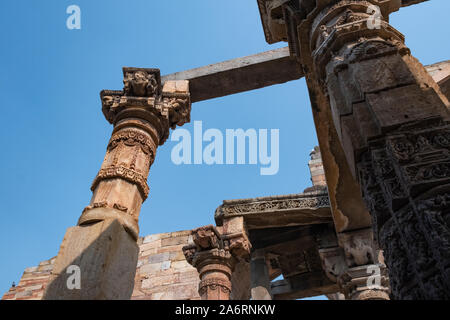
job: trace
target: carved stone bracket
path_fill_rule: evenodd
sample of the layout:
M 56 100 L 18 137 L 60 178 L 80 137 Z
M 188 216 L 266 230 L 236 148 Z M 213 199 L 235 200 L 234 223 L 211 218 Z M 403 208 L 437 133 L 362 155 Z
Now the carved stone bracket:
M 323 269 L 329 279 L 339 285 L 340 292 L 344 294 L 346 299 L 355 300 L 389 300 L 389 296 L 390 290 L 386 267 L 383 262 L 382 253 L 377 252 L 376 247 L 373 241 L 371 229 L 364 229 L 343 233 L 338 233 L 339 246 L 324 248 L 319 249 Z
M 110 123 L 115 124 L 124 116 L 137 115 L 144 115 L 143 111 L 150 112 L 145 117 L 153 123 L 158 129 L 158 144 L 162 145 L 168 137 L 170 128 L 174 129 L 177 125 L 180 126 L 190 121 L 190 115 L 191 105 L 189 92 L 187 87 L 179 91 L 175 90 L 166 91 L 161 85 L 160 69 L 123 68 L 124 78 L 124 89 L 120 91 L 103 90 L 101 93 L 101 98 L 103 105 L 102 109 L 106 118 Z

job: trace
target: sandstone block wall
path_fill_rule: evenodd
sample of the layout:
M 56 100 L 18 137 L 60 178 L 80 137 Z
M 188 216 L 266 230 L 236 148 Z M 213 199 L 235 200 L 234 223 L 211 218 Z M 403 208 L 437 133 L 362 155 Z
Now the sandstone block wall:
M 198 272 L 186 261 L 181 248 L 192 241 L 191 230 L 167 233 L 150 235 L 145 237 L 141 237 L 138 242 L 140 248 L 135 280 L 135 284 L 132 299 L 149 300 L 199 300 L 200 298 L 197 291 L 199 280 Z M 2 298 L 2 300 L 41 300 L 51 273 L 55 258 L 41 262 L 38 266 L 26 268 L 18 285 L 11 288 Z
M 38 266 L 26 268 L 24 272 L 20 281 L 15 287 L 11 287 L 9 291 L 3 296 L 2 300 L 41 300 L 47 283 L 49 279 L 51 271 L 52 271 L 55 258 L 54 258 L 40 262 Z
M 176 232 L 150 235 L 140 239 L 139 242 L 140 249 L 134 288 L 132 299 L 169 300 L 181 300 L 200 299 L 198 292 L 199 275 L 196 269 L 187 263 L 182 251 L 182 247 L 192 241 L 191 231 L 182 231 Z

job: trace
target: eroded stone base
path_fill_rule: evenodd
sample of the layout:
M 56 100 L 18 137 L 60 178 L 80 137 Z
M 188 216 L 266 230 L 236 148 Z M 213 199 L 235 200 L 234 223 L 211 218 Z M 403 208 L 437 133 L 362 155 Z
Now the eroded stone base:
M 117 220 L 106 220 L 89 225 L 69 228 L 65 236 L 55 263 L 50 280 L 43 298 L 47 300 L 93 300 L 130 299 L 132 293 L 139 249 L 135 241 Z M 75 272 L 70 270 L 70 266 L 79 266 L 80 284 L 80 289 L 68 289 L 68 282 L 73 284 Z

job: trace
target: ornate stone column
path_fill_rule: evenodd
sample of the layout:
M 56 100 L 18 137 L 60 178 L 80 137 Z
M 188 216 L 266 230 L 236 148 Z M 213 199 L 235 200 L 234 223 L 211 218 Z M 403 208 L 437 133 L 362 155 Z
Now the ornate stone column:
M 322 153 L 333 166 L 341 162 L 341 151 L 349 168 L 343 166 L 325 169 L 327 179 L 348 170 L 359 184 L 363 198 L 371 214 L 374 233 L 383 250 L 388 268 L 393 297 L 397 299 L 450 299 L 450 224 L 448 213 L 450 209 L 450 145 L 449 102 L 439 87 L 405 45 L 404 36 L 387 23 L 389 14 L 404 6 L 422 1 L 378 0 L 347 0 L 335 1 L 289 0 L 283 2 L 281 10 L 292 55 L 297 57 L 305 72 L 310 95 Z M 345 224 L 350 222 L 343 219 L 340 227 L 345 231 Z M 336 135 L 341 147 L 334 147 Z M 338 185 L 328 185 L 332 192 Z M 261 2 L 275 4 L 275 0 Z
M 159 69 L 123 68 L 124 86 L 123 91 L 105 90 L 101 92 L 102 108 L 105 117 L 114 127 L 103 163 L 91 187 L 93 194 L 90 204 L 84 210 L 76 227 L 69 229 L 65 237 L 56 261 L 52 278 L 44 297 L 46 299 L 129 299 L 132 292 L 138 252 L 136 241 L 139 235 L 138 220 L 141 206 L 149 194 L 147 179 L 150 168 L 155 158 L 157 147 L 166 141 L 170 129 L 189 121 L 191 106 L 187 81 L 168 82 L 162 88 Z M 79 289 L 71 289 L 67 287 L 67 268 L 71 265 L 78 267 L 81 280 Z
M 231 283 L 231 276 L 234 268 L 240 259 L 249 254 L 249 245 L 244 236 L 236 235 L 231 236 L 227 235 L 226 237 L 222 236 L 218 229 L 211 225 L 199 228 L 193 231 L 193 244 L 183 248 L 186 260 L 198 270 L 200 279 L 199 292 L 202 300 L 229 300 L 232 288 Z

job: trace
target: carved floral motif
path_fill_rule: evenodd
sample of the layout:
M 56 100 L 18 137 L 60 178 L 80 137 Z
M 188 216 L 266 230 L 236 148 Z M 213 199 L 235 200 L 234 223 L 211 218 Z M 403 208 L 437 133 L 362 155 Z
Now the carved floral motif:
M 309 197 L 294 199 L 288 199 L 259 202 L 249 203 L 229 204 L 228 203 L 218 208 L 227 214 L 234 214 L 256 212 L 260 212 L 280 210 L 287 209 L 312 209 L 325 208 L 330 206 L 328 196 L 318 196 L 316 197 Z
M 130 169 L 123 166 L 111 166 L 113 167 L 108 167 L 100 170 L 93 182 L 91 188 L 93 192 L 101 181 L 107 179 L 120 178 L 130 182 L 136 185 L 142 196 L 144 200 L 148 197 L 149 192 L 149 188 L 147 184 L 146 178 L 140 173 Z

